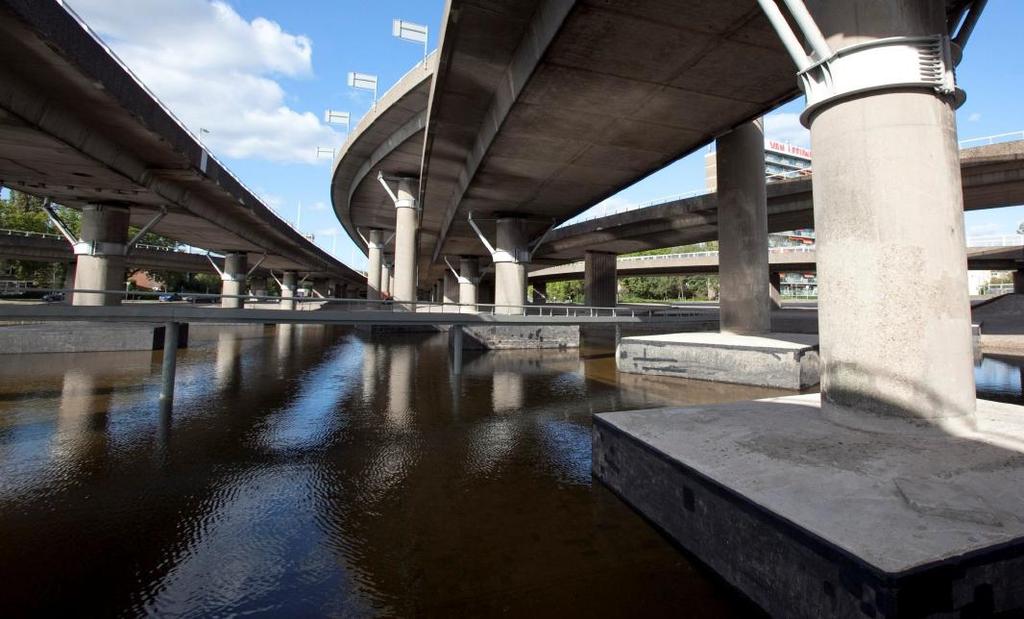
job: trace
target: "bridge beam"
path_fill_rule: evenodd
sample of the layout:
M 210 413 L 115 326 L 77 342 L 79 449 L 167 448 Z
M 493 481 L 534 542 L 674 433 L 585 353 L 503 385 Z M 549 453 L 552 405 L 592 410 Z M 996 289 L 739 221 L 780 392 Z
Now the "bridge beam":
M 617 303 L 617 255 L 612 253 L 597 251 L 587 251 L 585 255 L 584 268 L 584 303 L 589 306 L 606 307 L 614 307 Z
M 235 295 L 233 296 L 221 296 L 221 308 L 238 308 L 243 306 L 243 299 L 238 297 L 243 294 L 248 269 L 247 254 L 243 252 L 225 254 L 224 266 L 221 273 L 222 285 L 222 295 Z
M 91 290 L 123 290 L 125 286 L 126 252 L 130 212 L 128 207 L 88 204 L 82 210 L 79 240 L 75 245 L 74 251 L 77 256 L 75 272 L 75 288 Z M 119 305 L 122 296 L 114 294 L 82 292 L 74 295 L 73 301 L 74 305 L 91 306 Z
M 769 332 L 771 328 L 770 320 L 768 243 L 763 121 L 759 119 L 740 126 L 717 140 L 719 261 L 721 331 L 738 334 L 757 334 Z
M 380 299 L 380 294 L 382 266 L 382 253 L 383 249 L 382 236 L 382 230 L 378 229 L 371 229 L 367 240 L 368 254 L 367 283 L 367 300 L 374 301 Z

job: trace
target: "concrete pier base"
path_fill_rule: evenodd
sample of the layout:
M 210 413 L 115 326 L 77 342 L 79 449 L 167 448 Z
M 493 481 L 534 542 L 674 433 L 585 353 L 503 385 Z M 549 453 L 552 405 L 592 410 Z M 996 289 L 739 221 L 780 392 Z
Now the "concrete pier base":
M 580 340 L 580 327 L 575 325 L 557 326 L 550 325 L 540 326 L 489 325 L 485 326 L 464 326 L 463 346 L 467 349 L 505 350 L 514 349 L 555 349 L 578 348 Z
M 815 334 L 777 333 L 755 336 L 708 332 L 693 332 L 629 337 L 621 338 L 616 349 L 616 365 L 620 372 L 669 376 L 738 384 L 798 390 L 817 385 L 819 376 L 818 339 Z
M 1017 616 L 1024 606 L 1024 407 L 977 400 L 977 430 L 954 434 L 905 420 L 902 432 L 872 432 L 834 423 L 821 414 L 819 395 L 797 396 L 686 408 L 607 413 L 595 416 L 593 473 L 659 528 L 773 615 L 780 617 L 941 617 Z

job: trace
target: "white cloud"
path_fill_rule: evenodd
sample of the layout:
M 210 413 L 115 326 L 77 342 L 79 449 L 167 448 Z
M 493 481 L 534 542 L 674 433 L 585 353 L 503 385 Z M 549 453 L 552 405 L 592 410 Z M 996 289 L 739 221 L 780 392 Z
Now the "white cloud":
M 765 116 L 765 138 L 790 143 L 795 145 L 809 148 L 810 144 L 809 131 L 800 124 L 799 115 L 795 113 L 777 112 Z
M 979 122 L 982 118 L 982 114 L 978 112 L 973 112 L 975 113 L 971 113 L 968 117 L 968 121 L 971 122 Z
M 968 226 L 966 235 L 970 237 L 994 235 L 1001 233 L 1001 228 L 998 224 L 991 223 L 985 224 L 977 224 Z
M 310 210 L 318 212 L 327 211 L 328 207 L 326 203 L 322 201 L 318 201 L 310 205 Z
M 339 228 L 335 227 L 329 227 L 316 230 L 314 233 L 317 237 L 331 237 L 338 236 L 341 232 Z
M 312 113 L 296 111 L 285 104 L 286 94 L 276 77 L 303 78 L 312 76 L 312 42 L 306 37 L 285 32 L 277 23 L 258 17 L 248 22 L 223 0 L 69 0 L 75 10 L 95 29 L 134 72 L 193 132 L 205 127 L 204 142 L 215 152 L 238 158 L 259 158 L 277 162 L 317 163 L 316 147 L 337 147 L 342 137 Z

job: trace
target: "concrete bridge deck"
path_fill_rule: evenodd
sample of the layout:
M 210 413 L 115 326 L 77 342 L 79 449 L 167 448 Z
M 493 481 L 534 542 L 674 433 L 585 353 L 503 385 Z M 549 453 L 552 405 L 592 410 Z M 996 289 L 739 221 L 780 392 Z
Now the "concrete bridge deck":
M 0 9 L 0 83 L 0 184 L 77 209 L 91 203 L 130 207 L 132 225 L 142 227 L 163 207 L 169 212 L 152 230 L 172 239 L 216 251 L 247 252 L 251 264 L 266 253 L 266 268 L 300 271 L 354 285 L 365 285 L 365 278 L 325 252 L 281 219 L 222 165 L 68 9 L 55 1 L 1 0 Z
M 68 242 L 59 235 L 0 230 L 0 259 L 48 262 L 74 262 L 75 256 Z M 127 257 L 127 265 L 131 268 L 151 270 L 163 270 L 181 272 L 205 272 L 216 273 L 210 259 L 223 271 L 224 258 L 211 256 L 209 260 L 205 255 L 149 245 L 135 245 Z

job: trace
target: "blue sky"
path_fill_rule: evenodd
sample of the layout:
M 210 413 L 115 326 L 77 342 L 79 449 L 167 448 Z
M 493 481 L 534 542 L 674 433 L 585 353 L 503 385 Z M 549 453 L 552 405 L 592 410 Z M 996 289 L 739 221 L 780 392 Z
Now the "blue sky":
M 316 146 L 338 147 L 344 139 L 344 128 L 324 125 L 323 113 L 326 108 L 351 112 L 354 124 L 370 107 L 372 95 L 347 87 L 346 72 L 357 71 L 379 75 L 381 93 L 422 58 L 422 47 L 391 37 L 391 19 L 400 18 L 429 26 L 431 50 L 436 46 L 444 0 L 222 0 L 66 0 L 193 131 L 205 128 L 204 140 L 219 159 L 289 221 L 296 222 L 301 203 L 301 230 L 315 234 L 317 242 L 355 268 L 365 268 L 365 260 L 341 229 L 329 206 L 330 158 L 315 159 Z M 958 112 L 960 139 L 1024 130 L 1024 54 L 1020 54 L 1020 27 L 1024 22 L 1024 1 L 991 0 L 958 69 L 959 84 L 967 91 L 967 102 Z M 703 188 L 703 153 L 697 153 L 666 168 L 605 202 L 599 209 L 619 207 Z M 966 214 L 968 235 L 1011 234 L 1024 219 L 1024 206 Z M 807 145 L 807 137 L 796 121 L 802 102 L 796 101 L 774 112 L 767 121 L 768 137 Z

